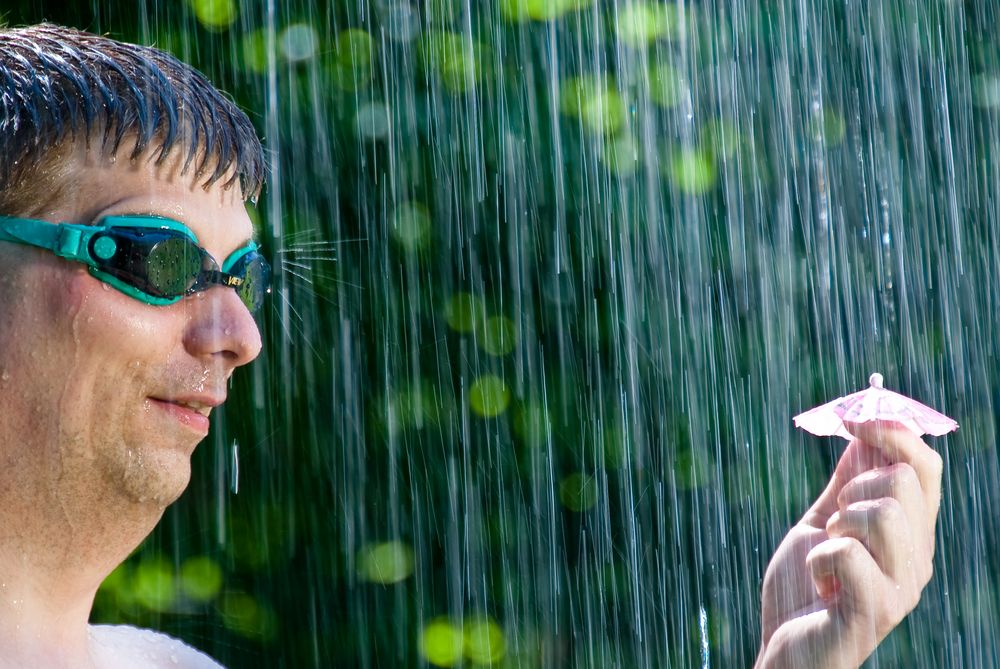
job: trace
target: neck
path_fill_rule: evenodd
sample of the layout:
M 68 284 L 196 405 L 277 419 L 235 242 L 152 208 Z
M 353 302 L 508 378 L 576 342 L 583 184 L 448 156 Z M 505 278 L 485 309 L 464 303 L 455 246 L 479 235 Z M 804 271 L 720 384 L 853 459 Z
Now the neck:
M 67 598 L 33 582 L 13 581 L 0 583 L 0 667 L 25 667 L 29 666 L 58 668 L 67 667 L 91 667 L 87 622 L 95 588 L 89 589 L 89 596 L 83 593 Z
M 138 504 L 128 499 L 94 499 L 78 492 L 87 488 L 66 485 L 65 477 L 57 485 L 41 481 L 34 485 L 26 477 L 9 474 L 23 470 L 16 467 L 0 467 L 0 494 L 0 668 L 32 666 L 85 668 L 93 666 L 89 649 L 88 620 L 96 591 L 105 578 L 151 531 L 162 514 L 162 506 Z M 78 494 L 67 494 L 66 490 L 77 490 Z

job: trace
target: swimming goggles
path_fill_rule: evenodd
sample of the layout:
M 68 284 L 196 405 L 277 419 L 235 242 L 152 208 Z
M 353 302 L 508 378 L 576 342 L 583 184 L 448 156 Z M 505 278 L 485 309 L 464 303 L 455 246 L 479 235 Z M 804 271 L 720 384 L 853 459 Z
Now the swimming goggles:
M 219 285 L 233 288 L 252 314 L 259 309 L 270 290 L 270 266 L 259 253 L 257 244 L 251 241 L 228 256 L 222 266 L 201 246 L 193 232 L 180 222 L 164 217 L 129 215 L 105 217 L 94 226 L 65 223 L 54 224 L 44 221 L 0 216 L 0 240 L 29 245 L 48 250 L 61 257 L 88 265 L 92 275 L 128 295 L 150 305 L 172 304 L 186 296 Z

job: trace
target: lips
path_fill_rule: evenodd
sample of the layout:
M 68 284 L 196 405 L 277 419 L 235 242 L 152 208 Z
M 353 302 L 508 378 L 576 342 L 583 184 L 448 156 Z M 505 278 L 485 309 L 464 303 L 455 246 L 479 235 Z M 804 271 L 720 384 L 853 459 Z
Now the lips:
M 176 400 L 169 403 L 175 404 L 180 407 L 192 410 L 206 417 L 208 417 L 214 404 L 207 403 L 195 400 Z
M 155 407 L 182 425 L 199 433 L 203 436 L 207 434 L 210 426 L 209 416 L 212 408 L 219 405 L 224 401 L 224 397 L 198 396 L 185 396 L 172 398 L 150 397 L 150 403 Z

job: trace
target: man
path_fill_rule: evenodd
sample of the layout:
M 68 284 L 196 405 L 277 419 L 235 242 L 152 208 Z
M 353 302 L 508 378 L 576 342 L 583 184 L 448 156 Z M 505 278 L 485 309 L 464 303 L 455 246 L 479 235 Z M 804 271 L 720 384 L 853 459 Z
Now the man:
M 757 669 L 820 667 L 838 669 L 859 667 L 878 644 L 916 605 L 931 576 L 943 459 L 905 427 L 891 423 L 879 422 L 847 426 L 856 439 L 848 445 L 826 489 L 778 547 L 765 575 L 762 597 L 763 642 L 757 661 Z
M 191 453 L 208 432 L 211 409 L 224 402 L 229 375 L 258 356 L 262 343 L 250 309 L 258 305 L 267 281 L 266 266 L 256 253 L 244 200 L 259 193 L 263 171 L 262 148 L 247 117 L 194 71 L 164 53 L 45 24 L 23 30 L 0 30 L 0 217 L 0 386 L 3 394 L 0 439 L 0 667 L 215 667 L 217 663 L 174 639 L 125 627 L 90 627 L 87 620 L 100 582 L 144 539 L 189 482 Z
M 267 284 L 266 267 L 256 252 L 243 201 L 259 192 L 263 171 L 260 145 L 246 117 L 191 69 L 160 52 L 53 26 L 0 31 L 0 240 L 0 384 L 4 399 L 0 433 L 0 667 L 218 667 L 204 655 L 168 637 L 127 627 L 88 626 L 91 604 L 100 582 L 140 543 L 189 482 L 191 452 L 208 431 L 210 409 L 225 400 L 226 382 L 235 369 L 255 359 L 262 344 L 250 311 L 259 304 Z M 764 641 L 758 661 L 760 667 L 856 667 L 915 604 L 930 575 L 942 461 L 919 440 L 889 424 L 859 426 L 826 491 L 780 546 L 765 578 L 763 598 Z

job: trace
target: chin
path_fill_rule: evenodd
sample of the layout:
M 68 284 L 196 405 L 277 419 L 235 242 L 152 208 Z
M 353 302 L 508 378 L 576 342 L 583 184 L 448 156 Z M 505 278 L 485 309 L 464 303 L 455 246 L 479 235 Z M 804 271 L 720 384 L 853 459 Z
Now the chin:
M 190 456 L 186 453 L 171 449 L 150 449 L 146 448 L 129 451 L 131 456 L 125 464 L 123 476 L 119 479 L 124 495 L 136 503 L 165 507 L 177 500 L 188 486 L 191 473 Z

